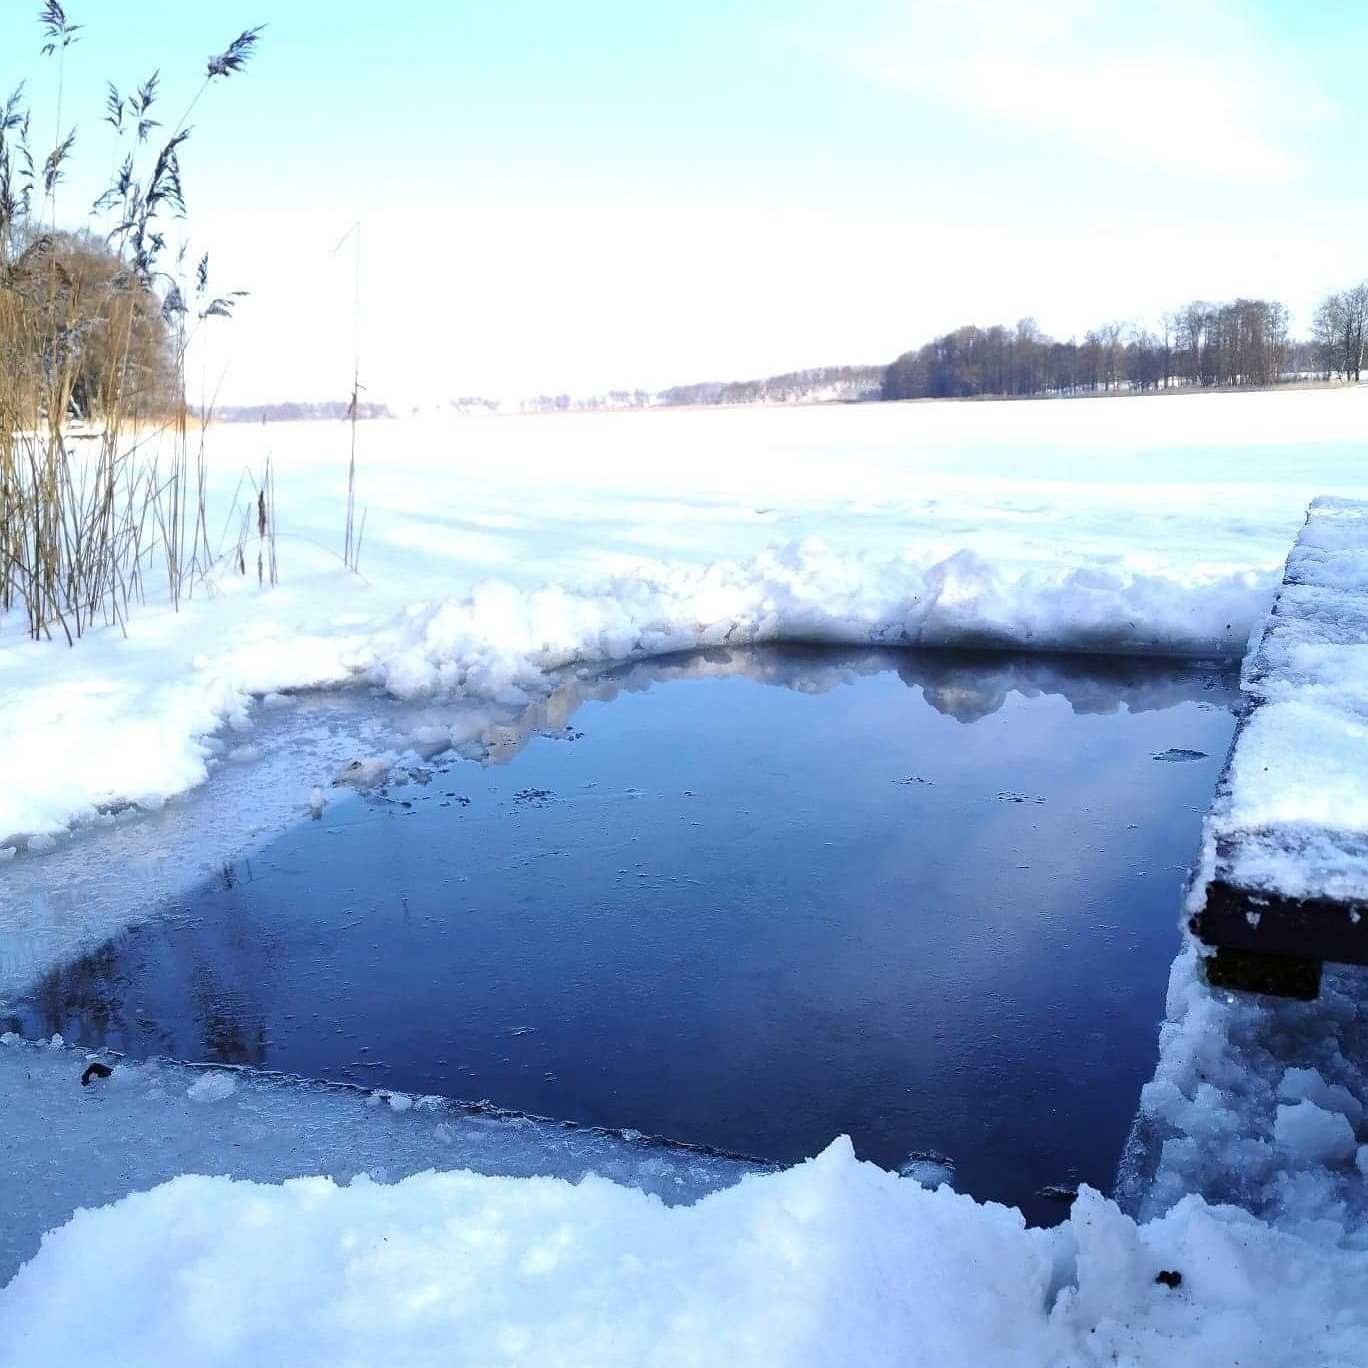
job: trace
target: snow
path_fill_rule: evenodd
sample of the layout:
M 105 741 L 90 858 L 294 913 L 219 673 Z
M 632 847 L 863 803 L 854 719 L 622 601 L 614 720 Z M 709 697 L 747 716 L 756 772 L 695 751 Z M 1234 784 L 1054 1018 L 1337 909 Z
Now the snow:
M 1278 1088 L 1278 1095 L 1281 1099 L 1313 1102 L 1323 1109 L 1343 1115 L 1353 1124 L 1363 1120 L 1364 1105 L 1341 1084 L 1329 1084 L 1315 1068 L 1290 1068 L 1285 1070 Z
M 224 1072 L 206 1072 L 186 1089 L 186 1096 L 195 1102 L 206 1103 L 219 1102 L 233 1095 L 236 1089 L 236 1082 L 232 1075 Z
M 1140 1219 L 1154 1219 L 1194 1193 L 1211 1202 L 1235 1203 L 1274 1228 L 1315 1239 L 1327 1247 L 1368 1251 L 1368 1185 L 1355 1165 L 1356 1145 L 1368 1144 L 1368 969 L 1326 964 L 1319 998 L 1305 1002 L 1211 989 L 1203 982 L 1200 948 L 1190 937 L 1173 966 L 1154 1079 L 1142 1089 L 1136 1124 L 1118 1182 L 1121 1204 Z
M 295 1365 L 550 1362 L 566 1364 L 970 1364 L 977 1365 L 1237 1363 L 1271 1365 L 1362 1363 L 1368 1339 L 1368 1255 L 1337 1253 L 1193 1197 L 1143 1228 L 1098 1194 L 1084 1188 L 1067 1225 L 1048 1231 L 1026 1228 L 1019 1214 L 857 1162 L 847 1140 L 837 1140 L 821 1156 L 779 1174 L 751 1175 L 688 1206 L 665 1207 L 657 1198 L 599 1177 L 507 1179 L 457 1171 L 417 1174 L 392 1184 L 307 1177 L 275 1185 L 187 1175 L 99 1210 L 78 1212 L 0 1294 L 12 1368 L 60 1363 L 229 1365 L 265 1360 Z M 1157 1281 L 1161 1271 L 1181 1275 L 1177 1288 Z
M 17 617 L 0 627 L 0 750 L 10 761 L 0 795 L 0 847 L 23 847 L 130 801 L 143 809 L 199 785 L 224 762 L 209 743 L 223 727 L 243 729 L 290 690 L 363 682 L 408 699 L 455 695 L 502 704 L 545 691 L 548 669 L 720 644 L 792 640 L 1238 655 L 1269 601 L 1307 498 L 1327 490 L 1353 494 L 1343 475 L 1368 415 L 1368 395 L 1350 390 L 1065 402 L 888 405 L 371 422 L 361 428 L 361 498 L 368 508 L 361 578 L 337 565 L 347 444 L 341 424 L 218 427 L 210 432 L 210 526 L 222 526 L 242 469 L 274 460 L 281 581 L 275 589 L 226 573 L 178 612 L 152 604 L 131 615 L 127 633 L 97 631 L 72 650 L 24 640 Z
M 955 1165 L 948 1157 L 929 1152 L 915 1152 L 907 1157 L 897 1170 L 901 1177 L 913 1179 L 924 1187 L 935 1188 L 944 1185 L 954 1188 Z
M 563 670 L 716 645 L 788 640 L 1238 656 L 1263 619 L 1309 497 L 1368 493 L 1344 477 L 1362 451 L 1368 391 L 1342 390 L 1102 401 L 499 418 L 369 425 L 363 432 L 364 581 L 339 572 L 317 545 L 337 543 L 345 448 L 341 428 L 323 424 L 215 432 L 217 498 L 270 448 L 276 468 L 284 580 L 271 590 L 228 577 L 176 613 L 154 605 L 70 650 L 0 629 L 0 853 L 13 850 L 0 887 L 0 991 L 126 917 L 81 864 L 89 825 L 133 860 L 157 895 L 188 885 L 272 824 L 325 810 L 321 775 L 364 786 L 429 748 L 518 745 L 535 724 L 564 724 Z M 814 1364 L 931 1362 L 984 1364 L 1368 1364 L 1368 971 L 1327 967 L 1319 1000 L 1286 1003 L 1207 988 L 1190 940 L 1173 966 L 1154 1079 L 1144 1088 L 1114 1203 L 1085 1187 L 1060 1227 L 1028 1230 L 1019 1213 L 955 1194 L 935 1156 L 910 1155 L 902 1177 L 858 1161 L 846 1141 L 783 1173 L 419 1097 L 356 1092 L 244 1072 L 121 1062 L 82 1089 L 83 1052 L 0 1037 L 4 1274 L 0 1360 L 9 1365 L 478 1362 Z M 1271 824 L 1298 827 L 1298 848 L 1250 845 L 1247 865 L 1271 888 L 1355 895 L 1368 887 L 1367 835 L 1368 697 L 1363 681 L 1368 575 L 1351 504 L 1326 502 L 1302 538 L 1270 628 L 1260 629 L 1244 681 L 1258 705 L 1231 767 L 1227 799 L 1209 822 L 1191 897 L 1214 872 L 1218 838 Z M 70 876 L 65 897 L 34 907 L 30 872 L 44 862 Z M 353 684 L 319 713 L 292 691 Z
M 538 1119 L 431 1097 L 379 1094 L 261 1071 L 135 1061 L 42 1041 L 26 1042 L 10 1031 L 0 1036 L 0 1113 L 4 1119 L 4 1142 L 0 1149 L 0 1286 L 37 1253 L 43 1232 L 66 1224 L 79 1208 L 102 1207 L 188 1172 L 249 1178 L 266 1184 L 321 1173 L 344 1185 L 364 1172 L 380 1183 L 426 1170 L 453 1168 L 502 1176 L 556 1176 L 576 1181 L 591 1171 L 674 1204 L 691 1201 L 764 1166 L 687 1146 Z M 81 1087 L 80 1078 L 92 1059 L 112 1070 Z M 0 1331 L 0 1362 L 8 1366 L 5 1335 Z
M 1285 582 L 1247 660 L 1242 683 L 1254 707 L 1236 737 L 1222 790 L 1208 823 L 1207 841 L 1220 851 L 1213 866 L 1218 875 L 1240 887 L 1297 898 L 1320 897 L 1343 901 L 1368 899 L 1368 656 L 1368 542 L 1368 504 L 1331 497 L 1315 499 L 1287 561 Z
M 1354 1130 L 1348 1119 L 1342 1113 L 1324 1110 L 1311 1101 L 1304 1100 L 1292 1105 L 1278 1105 L 1274 1126 L 1274 1142 L 1287 1151 L 1297 1163 L 1308 1165 L 1343 1162 L 1353 1159 L 1356 1149 Z

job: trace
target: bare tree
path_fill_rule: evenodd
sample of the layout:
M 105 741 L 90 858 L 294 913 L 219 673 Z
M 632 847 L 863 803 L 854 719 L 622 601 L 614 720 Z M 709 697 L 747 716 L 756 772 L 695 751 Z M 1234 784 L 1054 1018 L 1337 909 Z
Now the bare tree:
M 1346 291 L 1332 294 L 1322 300 L 1314 315 L 1312 332 L 1324 376 L 1339 374 L 1357 384 L 1362 370 L 1365 332 L 1368 327 L 1368 281 Z
M 1341 352 L 1341 338 L 1343 330 L 1344 302 L 1341 294 L 1335 293 L 1324 298 L 1317 307 L 1313 320 L 1312 335 L 1318 357 L 1319 367 L 1326 380 L 1340 370 Z
M 1368 327 L 1368 281 L 1354 287 L 1342 296 L 1341 337 L 1341 369 L 1346 378 L 1356 383 L 1360 380 L 1365 342 L 1365 331 Z

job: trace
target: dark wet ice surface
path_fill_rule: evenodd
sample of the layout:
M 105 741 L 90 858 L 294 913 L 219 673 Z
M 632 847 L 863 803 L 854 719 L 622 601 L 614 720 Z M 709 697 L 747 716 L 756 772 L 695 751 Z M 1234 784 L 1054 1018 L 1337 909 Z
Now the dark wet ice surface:
M 1233 725 L 1235 678 L 1216 669 L 1126 661 L 760 649 L 644 663 L 605 677 L 568 677 L 561 705 L 483 745 L 484 765 L 446 755 L 368 794 L 333 789 L 320 821 L 302 823 L 85 957 L 47 974 L 4 1018 L 27 1034 L 52 1033 L 133 1053 L 248 1063 L 382 1088 L 453 1096 L 793 1161 L 847 1132 L 861 1155 L 893 1168 L 917 1151 L 949 1156 L 959 1189 L 1022 1206 L 1032 1221 L 1056 1220 L 1066 1209 L 1040 1190 L 1085 1181 L 1108 1190 L 1142 1084 L 1152 1075 L 1177 927 L 1179 890 Z

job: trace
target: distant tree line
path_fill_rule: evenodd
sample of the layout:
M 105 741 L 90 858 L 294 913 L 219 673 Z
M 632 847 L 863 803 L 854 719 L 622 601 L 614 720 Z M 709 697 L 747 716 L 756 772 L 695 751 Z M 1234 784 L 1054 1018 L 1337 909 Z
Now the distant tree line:
M 351 403 L 346 401 L 299 402 L 289 401 L 271 404 L 230 405 L 200 410 L 199 417 L 206 419 L 212 418 L 224 422 L 272 422 L 326 420 L 343 420 L 351 418 Z M 386 419 L 394 416 L 386 404 L 361 402 L 356 405 L 356 417 L 361 420 Z
M 1158 329 L 1112 321 L 1066 342 L 1051 338 L 1030 317 L 1010 326 L 963 326 L 901 355 L 889 365 L 827 366 L 744 381 L 715 381 L 676 386 L 659 391 L 615 390 L 587 397 L 540 395 L 511 405 L 522 412 L 867 401 L 936 398 L 1060 396 L 1117 392 L 1142 393 L 1187 388 L 1265 387 L 1296 380 L 1360 380 L 1368 338 L 1368 286 L 1368 282 L 1324 298 L 1315 311 L 1309 338 L 1291 337 L 1288 309 L 1279 301 L 1242 298 L 1220 304 L 1197 300 L 1162 316 Z M 448 402 L 456 410 L 499 410 L 499 401 L 468 397 Z
M 542 395 L 520 401 L 518 408 L 525 412 L 701 406 L 771 405 L 822 402 L 853 402 L 882 399 L 887 369 L 883 364 L 820 367 L 745 381 L 715 381 L 676 386 L 655 392 L 642 389 L 613 391 L 580 399 L 567 394 Z M 465 399 L 453 402 L 453 406 L 465 408 L 487 405 L 487 401 Z
M 1276 300 L 1242 299 L 1216 304 L 1196 300 L 1163 317 L 1160 331 L 1113 322 L 1087 332 L 1082 340 L 1058 341 L 1043 333 L 1032 318 L 1010 327 L 961 327 L 898 357 L 885 372 L 882 394 L 884 399 L 1060 395 L 1268 385 L 1308 378 L 1359 380 L 1368 325 L 1368 287 L 1368 283 L 1327 297 L 1317 309 L 1309 341 L 1290 338 L 1288 309 Z
M 670 406 L 708 404 L 736 405 L 741 404 L 809 402 L 822 399 L 839 400 L 857 400 L 880 397 L 885 377 L 883 368 L 876 366 L 830 366 L 799 371 L 748 381 L 706 383 L 669 388 L 654 396 L 654 403 Z

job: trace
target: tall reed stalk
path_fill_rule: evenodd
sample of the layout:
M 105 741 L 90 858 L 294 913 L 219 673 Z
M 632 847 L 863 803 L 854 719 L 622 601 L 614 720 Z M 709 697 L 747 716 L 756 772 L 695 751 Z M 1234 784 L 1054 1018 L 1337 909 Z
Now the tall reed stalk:
M 128 97 L 109 85 L 104 118 L 120 140 L 123 160 L 92 212 L 97 226 L 81 232 L 60 231 L 56 222 L 57 192 L 76 144 L 75 130 L 62 135 L 63 54 L 81 33 L 57 0 L 47 0 L 42 12 L 43 55 L 58 60 L 58 134 L 53 149 L 39 161 L 22 86 L 0 106 L 0 613 L 19 612 L 34 639 L 61 633 L 70 643 L 96 623 L 121 623 L 152 588 L 150 576 L 164 576 L 169 601 L 177 607 L 213 564 L 206 524 L 207 481 L 202 433 L 193 457 L 185 381 L 187 347 L 201 321 L 230 315 L 240 292 L 216 297 L 210 291 L 207 256 L 186 280 L 184 251 L 174 257 L 167 248 L 165 222 L 186 212 L 178 157 L 188 136 L 188 108 L 167 140 L 156 140 L 159 78 L 155 73 Z M 210 84 L 241 71 L 256 47 L 260 29 L 250 29 L 210 60 L 192 110 Z

